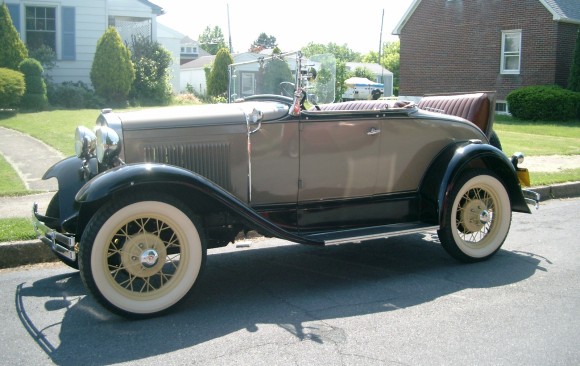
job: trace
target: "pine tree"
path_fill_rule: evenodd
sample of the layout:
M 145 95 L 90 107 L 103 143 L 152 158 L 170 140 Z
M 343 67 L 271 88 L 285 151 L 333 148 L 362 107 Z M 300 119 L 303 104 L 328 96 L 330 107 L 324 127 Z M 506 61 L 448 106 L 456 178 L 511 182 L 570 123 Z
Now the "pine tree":
M 207 84 L 208 88 L 208 95 L 213 96 L 218 96 L 222 94 L 227 93 L 228 88 L 229 76 L 229 65 L 233 63 L 233 59 L 230 53 L 226 48 L 221 48 L 218 52 L 214 61 L 211 71 L 209 75 L 209 79 Z
M 123 42 L 117 30 L 113 27 L 109 27 L 102 37 L 98 40 L 95 54 L 90 74 L 91 81 L 96 93 L 110 103 L 117 105 L 121 105 L 125 103 L 135 77 L 135 70 L 131 58 L 130 52 Z
M 0 67 L 2 67 L 14 70 L 18 70 L 19 63 L 28 57 L 28 50 L 20 38 L 18 33 L 12 22 L 7 6 L 3 3 L 0 7 Z

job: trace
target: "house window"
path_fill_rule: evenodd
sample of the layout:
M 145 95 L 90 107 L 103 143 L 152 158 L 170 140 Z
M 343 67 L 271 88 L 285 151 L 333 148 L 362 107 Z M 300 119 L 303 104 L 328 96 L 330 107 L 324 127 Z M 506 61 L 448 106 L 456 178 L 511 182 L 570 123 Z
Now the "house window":
M 44 45 L 49 47 L 56 52 L 56 8 L 50 7 L 26 7 L 26 17 L 25 21 L 26 27 L 26 42 L 29 50 L 34 50 L 39 48 Z
M 506 101 L 497 101 L 496 103 L 495 112 L 498 114 L 509 114 L 509 112 L 508 105 Z
M 188 46 L 184 47 L 181 47 L 181 53 L 188 54 L 196 54 L 197 52 L 197 48 L 195 47 Z
M 520 74 L 521 54 L 521 30 L 511 30 L 509 31 L 503 31 L 502 34 L 501 65 L 501 74 Z

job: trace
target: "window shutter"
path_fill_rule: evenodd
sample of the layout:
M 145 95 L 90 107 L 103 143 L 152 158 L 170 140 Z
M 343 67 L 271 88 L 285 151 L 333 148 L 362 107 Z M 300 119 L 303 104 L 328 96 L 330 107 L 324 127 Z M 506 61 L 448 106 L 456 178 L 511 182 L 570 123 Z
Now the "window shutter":
M 76 40 L 75 34 L 76 28 L 75 11 L 74 7 L 61 7 L 62 29 L 62 53 L 61 60 L 76 60 Z
M 16 29 L 19 33 L 21 33 L 20 20 L 20 5 L 18 4 L 6 4 L 13 24 Z

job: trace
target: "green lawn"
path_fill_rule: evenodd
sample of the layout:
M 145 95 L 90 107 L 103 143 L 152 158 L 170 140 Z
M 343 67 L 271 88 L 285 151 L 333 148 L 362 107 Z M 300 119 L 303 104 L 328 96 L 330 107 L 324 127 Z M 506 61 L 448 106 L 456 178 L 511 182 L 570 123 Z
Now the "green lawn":
M 36 236 L 32 224 L 31 220 L 27 218 L 11 218 L 7 219 L 0 219 L 0 242 L 18 241 L 31 240 L 36 238 Z
M 580 121 L 560 123 L 538 121 L 538 122 L 519 121 L 509 116 L 497 116 L 496 121 L 494 123 L 494 128 L 501 142 L 503 150 L 509 155 L 517 151 L 522 151 L 526 156 L 545 155 L 576 155 L 580 154 Z
M 26 188 L 19 176 L 0 153 L 0 195 L 4 196 L 21 195 L 25 194 L 30 193 Z
M 60 151 L 67 156 L 74 154 L 74 133 L 77 126 L 82 125 L 92 128 L 100 112 L 99 110 L 58 110 L 54 111 L 49 111 L 33 113 L 3 114 L 0 115 L 0 125 L 9 128 L 28 134 L 44 142 Z

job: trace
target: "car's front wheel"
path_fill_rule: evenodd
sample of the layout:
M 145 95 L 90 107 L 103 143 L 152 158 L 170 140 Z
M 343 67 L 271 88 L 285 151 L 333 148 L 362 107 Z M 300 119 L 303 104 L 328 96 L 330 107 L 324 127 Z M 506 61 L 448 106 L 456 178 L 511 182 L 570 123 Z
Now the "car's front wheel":
M 508 194 L 504 186 L 493 172 L 486 170 L 475 170 L 465 174 L 456 182 L 447 199 L 448 206 L 445 213 L 443 226 L 438 232 L 441 244 L 450 255 L 463 262 L 475 262 L 487 259 L 493 255 L 499 250 L 506 238 L 511 224 L 511 206 Z
M 166 196 L 154 196 L 142 194 L 127 196 L 117 201 L 112 201 L 105 205 L 92 217 L 82 236 L 79 251 L 79 264 L 81 277 L 85 285 L 98 301 L 111 311 L 123 316 L 140 318 L 155 315 L 165 311 L 179 302 L 188 292 L 197 280 L 205 260 L 206 251 L 200 226 L 189 210 L 178 201 Z

